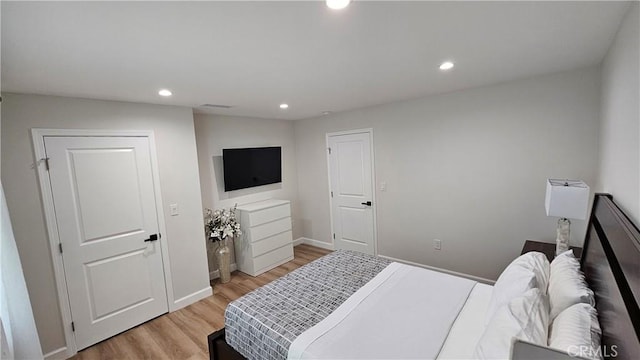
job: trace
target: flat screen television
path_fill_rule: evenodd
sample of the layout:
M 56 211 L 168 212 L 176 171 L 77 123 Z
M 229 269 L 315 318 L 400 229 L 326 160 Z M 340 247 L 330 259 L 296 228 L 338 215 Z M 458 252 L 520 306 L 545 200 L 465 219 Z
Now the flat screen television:
M 281 147 L 261 147 L 259 148 L 251 148 L 223 149 L 223 160 L 224 182 L 225 191 L 229 191 L 281 182 Z

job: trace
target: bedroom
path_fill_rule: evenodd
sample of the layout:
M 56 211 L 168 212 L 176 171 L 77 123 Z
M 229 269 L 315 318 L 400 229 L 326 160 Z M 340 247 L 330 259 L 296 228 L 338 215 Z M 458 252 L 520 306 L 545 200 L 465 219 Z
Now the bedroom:
M 524 4 L 512 3 L 447 5 L 470 18 L 447 15 L 441 4 L 377 4 L 356 1 L 341 13 L 330 12 L 321 4 L 200 4 L 190 9 L 174 4 L 85 4 L 2 3 L 2 181 L 44 355 L 66 347 L 64 322 L 60 307 L 54 267 L 37 176 L 33 169 L 31 128 L 154 130 L 173 288 L 172 295 L 176 308 L 207 293 L 213 262 L 207 266 L 202 220 L 202 208 L 221 208 L 271 198 L 291 200 L 293 238 L 329 247 L 332 241 L 326 153 L 326 133 L 372 127 L 374 136 L 376 216 L 378 254 L 494 281 L 507 264 L 518 255 L 526 239 L 555 240 L 555 219 L 544 214 L 544 181 L 550 177 L 581 179 L 591 186 L 592 192 L 608 191 L 638 225 L 640 221 L 640 133 L 638 115 L 638 5 L 592 3 Z M 283 183 L 229 194 L 221 191 L 212 157 L 220 156 L 223 148 L 281 145 L 283 150 Z M 586 221 L 574 221 L 571 243 L 580 247 L 586 231 Z M 307 17 L 319 26 L 308 33 L 286 31 L 300 26 Z M 178 41 L 191 31 L 199 31 L 216 40 L 206 44 L 201 34 L 188 43 Z M 450 72 L 442 73 L 437 66 L 451 56 L 456 64 Z M 386 20 L 390 8 L 407 17 L 406 22 Z M 235 106 L 212 112 L 199 107 L 206 103 Z M 160 87 L 170 88 L 175 94 L 167 100 L 156 95 Z M 179 204 L 179 216 L 170 216 L 170 204 Z M 372 27 L 383 19 L 388 22 L 384 32 Z M 175 22 L 175 13 L 191 20 L 188 24 Z M 342 60 L 331 54 L 345 52 L 354 57 Z M 306 40 L 310 44 L 307 53 L 296 49 Z M 433 239 L 442 240 L 442 250 L 434 250 Z M 254 27 L 244 28 L 242 13 Z M 234 31 L 215 31 L 218 23 Z M 585 7 L 577 17 L 571 6 Z M 278 107 L 284 100 L 291 106 L 285 111 Z M 398 66 L 394 51 L 403 61 Z

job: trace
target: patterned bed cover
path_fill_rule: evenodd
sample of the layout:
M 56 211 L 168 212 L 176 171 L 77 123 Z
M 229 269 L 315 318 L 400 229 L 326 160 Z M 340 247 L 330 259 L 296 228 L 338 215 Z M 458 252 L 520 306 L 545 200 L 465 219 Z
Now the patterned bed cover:
M 289 347 L 296 337 L 325 318 L 354 293 L 373 278 L 391 262 L 374 256 L 351 251 L 339 250 L 314 261 L 230 303 L 225 312 L 225 334 L 227 343 L 248 359 L 286 359 Z

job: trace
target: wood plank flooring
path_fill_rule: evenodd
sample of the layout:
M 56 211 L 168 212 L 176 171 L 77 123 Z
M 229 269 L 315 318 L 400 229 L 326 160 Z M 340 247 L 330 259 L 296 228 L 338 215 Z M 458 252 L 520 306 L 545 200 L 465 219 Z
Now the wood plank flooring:
M 228 303 L 247 293 L 280 277 L 301 266 L 329 253 L 330 251 L 307 245 L 299 245 L 294 248 L 294 259 L 257 277 L 252 277 L 238 271 L 232 273 L 231 280 L 228 284 L 219 284 L 216 280 L 212 281 L 213 295 L 177 311 L 163 315 L 81 351 L 71 359 L 79 360 L 108 359 L 175 359 L 204 360 L 208 358 L 207 336 L 214 331 L 224 327 L 224 311 Z

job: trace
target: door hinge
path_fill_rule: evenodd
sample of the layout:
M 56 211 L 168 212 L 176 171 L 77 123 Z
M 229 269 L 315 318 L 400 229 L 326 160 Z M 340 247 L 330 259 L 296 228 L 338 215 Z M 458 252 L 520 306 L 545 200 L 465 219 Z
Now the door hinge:
M 333 239 L 335 239 L 335 233 L 333 233 Z
M 42 162 L 44 162 L 46 171 L 49 171 L 50 167 L 49 160 L 51 159 L 48 157 L 46 157 L 39 160 Z
M 71 322 L 72 331 L 75 332 L 75 326 L 74 322 Z
M 63 248 L 61 243 L 59 243 L 59 253 L 62 254 L 63 252 Z
M 329 146 L 328 149 L 329 154 L 333 153 L 332 152 L 332 150 Z
M 330 192 L 332 198 L 334 196 L 333 193 L 333 191 Z

